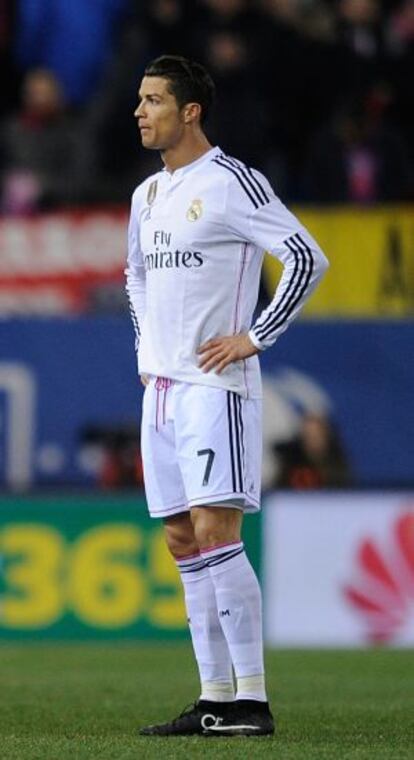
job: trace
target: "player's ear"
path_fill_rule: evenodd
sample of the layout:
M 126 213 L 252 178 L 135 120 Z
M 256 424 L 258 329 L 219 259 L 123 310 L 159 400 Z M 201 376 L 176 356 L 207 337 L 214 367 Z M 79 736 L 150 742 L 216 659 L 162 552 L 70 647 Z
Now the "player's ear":
M 201 113 L 201 108 L 200 104 L 196 103 L 189 103 L 184 106 L 183 112 L 184 118 L 184 123 L 189 124 L 200 121 Z

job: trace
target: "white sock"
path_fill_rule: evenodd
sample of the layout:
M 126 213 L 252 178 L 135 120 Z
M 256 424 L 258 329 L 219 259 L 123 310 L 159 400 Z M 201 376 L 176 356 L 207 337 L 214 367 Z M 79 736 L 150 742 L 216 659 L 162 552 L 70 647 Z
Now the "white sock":
M 199 670 L 201 685 L 201 699 L 219 702 L 228 702 L 234 700 L 234 690 L 232 664 L 229 649 L 219 621 L 215 592 L 209 571 L 201 555 L 192 555 L 176 560 L 183 584 L 188 621 L 192 639 L 193 647 Z
M 264 679 L 261 590 L 255 573 L 244 551 L 243 542 L 238 542 L 209 548 L 201 551 L 202 556 L 208 566 L 215 590 L 219 618 L 231 655 L 237 681 L 237 699 L 249 699 L 267 702 Z

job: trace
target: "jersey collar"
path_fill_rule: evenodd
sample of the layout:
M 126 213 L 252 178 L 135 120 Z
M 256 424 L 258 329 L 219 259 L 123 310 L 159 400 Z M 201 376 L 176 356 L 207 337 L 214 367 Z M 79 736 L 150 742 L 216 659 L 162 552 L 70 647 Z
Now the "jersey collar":
M 214 157 L 222 152 L 218 145 L 210 149 L 199 158 L 184 166 L 177 169 L 170 175 L 165 167 L 162 170 L 164 174 L 175 180 L 182 177 L 195 169 L 197 169 L 205 163 L 211 161 Z

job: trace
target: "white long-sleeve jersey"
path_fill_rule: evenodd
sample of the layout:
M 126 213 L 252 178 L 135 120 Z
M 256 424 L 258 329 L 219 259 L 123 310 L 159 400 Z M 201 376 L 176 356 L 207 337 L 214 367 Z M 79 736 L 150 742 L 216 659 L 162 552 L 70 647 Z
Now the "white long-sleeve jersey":
M 254 399 L 261 396 L 261 383 L 258 356 L 232 363 L 220 375 L 212 371 L 205 373 L 199 368 L 198 347 L 210 338 L 247 332 L 257 348 L 264 349 L 271 346 L 286 329 L 310 295 L 328 264 L 318 245 L 295 217 L 279 200 L 262 174 L 227 156 L 217 146 L 193 162 L 171 173 L 164 169 L 145 180 L 133 193 L 128 239 L 127 288 L 135 330 L 139 372 L 186 382 L 220 387 Z M 257 300 L 264 251 L 268 251 L 283 263 L 284 269 L 273 299 L 252 326 L 252 319 Z

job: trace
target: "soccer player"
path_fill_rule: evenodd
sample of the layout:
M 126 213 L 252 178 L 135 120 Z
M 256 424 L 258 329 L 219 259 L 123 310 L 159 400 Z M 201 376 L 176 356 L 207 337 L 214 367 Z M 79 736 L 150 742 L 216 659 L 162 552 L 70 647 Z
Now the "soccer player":
M 136 335 L 139 371 L 145 387 L 142 420 L 142 449 L 146 495 L 151 517 L 163 519 L 167 544 L 181 574 L 191 636 L 201 682 L 201 695 L 192 707 L 168 723 L 141 728 L 143 735 L 266 735 L 275 730 L 266 695 L 263 658 L 261 596 L 259 585 L 240 538 L 243 514 L 260 510 L 261 430 L 261 385 L 258 355 L 272 345 L 298 313 L 327 267 L 326 258 L 308 232 L 278 199 L 264 176 L 210 144 L 202 128 L 214 94 L 214 84 L 203 66 L 178 56 L 163 56 L 148 64 L 139 91 L 139 103 L 135 112 L 143 147 L 160 151 L 165 168 L 144 181 L 133 193 L 129 230 L 127 288 Z M 252 317 L 257 300 L 261 266 L 265 249 L 284 263 L 283 274 L 271 302 L 252 326 Z

